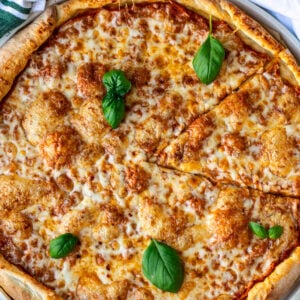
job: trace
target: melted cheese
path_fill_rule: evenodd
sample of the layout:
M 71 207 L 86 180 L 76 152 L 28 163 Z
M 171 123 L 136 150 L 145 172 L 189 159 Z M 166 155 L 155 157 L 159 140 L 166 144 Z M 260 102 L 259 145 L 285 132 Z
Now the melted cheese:
M 161 155 L 161 164 L 168 166 L 172 166 L 188 172 L 204 174 L 216 180 L 226 182 L 235 182 L 268 192 L 274 192 L 293 196 L 300 195 L 299 181 L 300 177 L 300 154 L 298 144 L 299 139 L 300 101 L 300 95 L 297 87 L 290 86 L 284 83 L 277 72 L 277 64 L 275 64 L 261 75 L 256 75 L 241 87 L 238 92 L 230 95 L 217 107 L 197 120 L 180 136 L 165 149 Z M 204 137 L 200 125 L 207 124 L 206 131 L 210 128 L 209 132 Z M 210 120 L 208 125 L 206 119 Z

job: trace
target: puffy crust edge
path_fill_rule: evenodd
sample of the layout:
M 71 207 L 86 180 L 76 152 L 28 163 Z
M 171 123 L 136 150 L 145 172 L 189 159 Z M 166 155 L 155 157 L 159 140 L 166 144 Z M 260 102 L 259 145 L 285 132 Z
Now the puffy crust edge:
M 241 10 L 226 0 L 220 0 L 220 4 L 223 10 L 229 15 L 229 20 L 227 17 L 226 21 L 241 31 L 245 34 L 253 41 L 257 44 L 264 49 L 268 51 L 273 55 L 276 55 L 285 48 L 268 32 L 256 21 L 247 15 Z
M 38 300 L 42 299 L 49 300 L 60 300 L 61 298 L 56 295 L 53 291 L 47 288 L 43 285 L 30 276 L 19 269 L 15 266 L 6 261 L 6 260 L 0 253 L 0 284 L 3 289 L 8 295 L 14 299 L 29 300 Z
M 290 256 L 277 266 L 273 272 L 263 281 L 258 283 L 249 291 L 247 300 L 260 300 L 267 299 L 272 300 L 281 299 L 281 297 L 287 294 L 292 287 L 295 282 L 300 275 L 300 247 L 297 247 Z
M 56 14 L 55 7 L 49 7 L 46 11 L 27 27 L 17 34 L 4 45 L 0 49 L 0 100 L 7 94 L 11 87 L 15 78 L 25 67 L 32 53 L 42 44 L 46 41 L 55 28 Z

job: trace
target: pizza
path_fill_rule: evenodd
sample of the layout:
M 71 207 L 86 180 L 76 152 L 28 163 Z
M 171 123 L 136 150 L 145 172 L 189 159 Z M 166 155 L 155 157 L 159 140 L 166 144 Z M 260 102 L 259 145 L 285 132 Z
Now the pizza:
M 0 49 L 0 196 L 0 288 L 13 299 L 261 299 L 278 299 L 288 292 L 300 273 L 299 227 L 300 223 L 299 131 L 300 69 L 292 55 L 261 26 L 232 4 L 224 0 L 178 1 L 94 1 L 72 0 L 52 7 Z M 209 60 L 205 51 L 212 53 Z

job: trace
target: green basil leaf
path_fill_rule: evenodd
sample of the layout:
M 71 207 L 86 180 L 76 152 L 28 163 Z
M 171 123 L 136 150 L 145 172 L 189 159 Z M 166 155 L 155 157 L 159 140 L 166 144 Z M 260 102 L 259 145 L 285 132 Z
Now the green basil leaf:
M 216 78 L 220 71 L 223 61 L 225 57 L 225 51 L 221 43 L 210 34 L 197 52 L 193 60 L 193 67 L 198 77 L 203 83 L 208 84 L 212 82 Z
M 270 239 L 274 239 L 274 240 L 280 237 L 283 233 L 283 227 L 279 225 L 278 225 L 271 227 L 268 231 L 268 236 Z
M 251 230 L 254 234 L 260 238 L 262 238 L 263 239 L 268 237 L 268 233 L 266 229 L 261 225 L 259 223 L 253 222 L 249 222 L 249 226 Z
M 174 293 L 178 292 L 183 282 L 184 276 L 184 272 L 183 265 L 178 254 L 174 249 L 169 246 L 165 244 L 152 239 L 150 244 L 143 254 L 142 263 L 142 269 L 143 273 L 148 280 L 154 285 L 162 290 L 167 291 Z
M 106 119 L 109 124 L 113 129 L 117 128 L 124 117 L 125 115 L 125 103 L 123 98 L 119 96 L 112 92 L 108 92 L 102 101 L 102 107 L 105 119 Z
M 102 101 L 102 106 L 103 110 L 107 108 L 115 101 L 119 98 L 113 91 L 109 91 L 104 97 Z
M 66 233 L 61 235 L 50 241 L 50 256 L 53 258 L 62 258 L 67 256 L 75 247 L 79 241 L 77 237 L 70 233 Z
M 112 70 L 108 72 L 103 76 L 103 83 L 108 92 L 112 91 L 118 95 L 123 96 L 127 93 L 128 93 L 131 88 L 131 83 L 126 77 L 124 72 L 120 70 Z

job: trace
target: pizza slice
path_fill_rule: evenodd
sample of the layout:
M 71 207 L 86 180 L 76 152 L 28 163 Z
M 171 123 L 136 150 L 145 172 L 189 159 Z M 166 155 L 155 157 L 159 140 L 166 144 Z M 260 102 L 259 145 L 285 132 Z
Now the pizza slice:
M 299 85 L 293 85 L 282 78 L 278 62 L 273 62 L 264 73 L 256 75 L 241 86 L 239 90 L 229 96 L 217 107 L 193 122 L 184 133 L 170 143 L 160 154 L 159 161 L 161 165 L 179 169 L 183 171 L 206 175 L 216 181 L 237 183 L 265 191 L 297 196 L 300 196 L 300 154 L 299 150 L 300 110 L 300 92 Z

